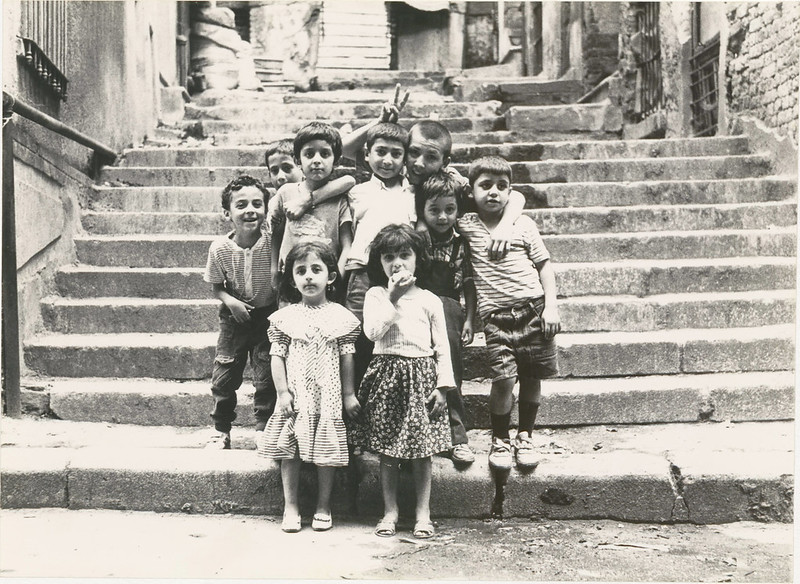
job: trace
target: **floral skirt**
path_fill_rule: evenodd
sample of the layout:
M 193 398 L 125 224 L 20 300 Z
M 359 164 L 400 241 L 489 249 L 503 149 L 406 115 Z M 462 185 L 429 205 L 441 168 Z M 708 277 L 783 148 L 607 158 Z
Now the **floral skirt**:
M 358 420 L 350 424 L 348 439 L 354 445 L 382 454 L 402 459 L 424 458 L 451 449 L 451 435 L 446 407 L 437 417 L 431 417 L 426 401 L 429 395 L 437 386 L 436 361 L 431 357 L 414 358 L 391 355 L 376 355 L 370 362 L 358 392 L 358 398 L 363 408 Z

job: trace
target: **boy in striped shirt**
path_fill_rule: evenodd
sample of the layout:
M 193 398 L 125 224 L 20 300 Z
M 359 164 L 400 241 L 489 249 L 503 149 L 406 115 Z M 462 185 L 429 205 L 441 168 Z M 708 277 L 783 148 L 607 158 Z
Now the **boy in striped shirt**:
M 523 215 L 514 223 L 509 253 L 501 259 L 491 259 L 489 252 L 492 233 L 500 223 L 511 192 L 511 168 L 508 162 L 498 157 L 484 157 L 473 162 L 469 167 L 468 176 L 472 191 L 469 197 L 475 204 L 478 213 L 467 213 L 458 220 L 459 231 L 468 241 L 472 252 L 471 260 L 478 301 L 478 311 L 483 322 L 492 373 L 492 383 L 489 403 L 492 432 L 492 443 L 489 455 L 489 466 L 502 471 L 512 467 L 512 445 L 508 434 L 513 400 L 512 392 L 515 382 L 519 379 L 519 427 L 513 445 L 517 466 L 524 468 L 534 468 L 539 462 L 531 437 L 541 398 L 541 379 L 558 375 L 557 353 L 554 337 L 560 330 L 554 271 L 546 248 L 533 220 Z

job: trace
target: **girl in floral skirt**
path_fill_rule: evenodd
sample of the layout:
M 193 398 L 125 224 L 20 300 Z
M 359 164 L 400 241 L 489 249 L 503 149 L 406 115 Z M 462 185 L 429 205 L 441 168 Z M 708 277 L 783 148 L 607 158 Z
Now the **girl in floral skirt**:
M 446 392 L 455 386 L 441 301 L 432 293 L 417 287 L 416 279 L 430 264 L 423 237 L 407 225 L 389 225 L 380 231 L 371 245 L 367 271 L 373 286 L 366 293 L 364 303 L 364 332 L 375 344 L 373 355 L 358 392 L 358 399 L 362 406 L 361 414 L 353 423 L 349 434 L 351 443 L 380 454 L 380 472 L 384 502 L 384 515 L 375 530 L 376 535 L 386 537 L 394 535 L 399 514 L 397 497 L 400 460 L 411 460 L 416 492 L 416 521 L 413 533 L 416 538 L 430 538 L 435 531 L 430 519 L 431 456 L 452 448 L 446 404 Z
M 318 470 L 318 499 L 311 527 L 317 531 L 325 531 L 332 526 L 330 500 L 336 468 L 348 465 L 347 433 L 342 416 L 343 407 L 350 417 L 357 415 L 361 408 L 354 391 L 353 364 L 354 343 L 359 334 L 359 321 L 348 310 L 330 300 L 334 295 L 333 285 L 337 277 L 337 260 L 331 249 L 323 243 L 309 241 L 295 245 L 286 257 L 285 272 L 280 291 L 282 297 L 295 302 L 271 314 L 268 335 L 271 342 L 272 372 L 277 392 L 277 405 L 257 443 L 258 455 L 280 460 L 284 497 L 283 532 L 298 532 L 301 527 L 298 496 L 300 466 L 303 461 L 315 464 Z

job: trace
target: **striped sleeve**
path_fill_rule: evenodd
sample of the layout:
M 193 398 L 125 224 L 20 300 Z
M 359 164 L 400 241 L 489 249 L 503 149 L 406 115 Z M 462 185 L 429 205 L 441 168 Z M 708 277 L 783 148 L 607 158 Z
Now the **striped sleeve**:
M 218 250 L 218 246 L 215 242 L 210 245 L 207 262 L 203 278 L 205 282 L 208 282 L 214 284 L 225 284 L 225 276 L 217 250 Z

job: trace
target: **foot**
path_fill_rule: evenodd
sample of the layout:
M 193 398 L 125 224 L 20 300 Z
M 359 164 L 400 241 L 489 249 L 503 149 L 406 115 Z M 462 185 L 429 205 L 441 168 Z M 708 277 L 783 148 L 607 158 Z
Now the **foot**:
M 432 537 L 435 533 L 435 527 L 430 520 L 418 520 L 415 524 L 412 534 L 415 538 L 420 539 L 428 539 Z
M 332 528 L 332 518 L 330 514 L 317 513 L 313 516 L 312 523 L 312 529 L 315 531 L 326 531 Z
M 541 462 L 542 458 L 535 450 L 534 445 L 528 432 L 519 432 L 515 438 L 513 447 L 517 466 L 526 469 L 530 469 L 535 468 Z
M 206 449 L 215 449 L 220 450 L 231 449 L 231 438 L 229 432 L 217 432 L 209 439 L 206 445 Z
M 382 537 L 393 537 L 396 533 L 396 525 L 397 521 L 392 519 L 383 518 L 381 521 L 379 521 L 374 531 L 375 535 Z
M 282 531 L 288 533 L 298 533 L 301 529 L 301 518 L 299 514 L 293 513 L 285 512 L 283 516 L 281 527 Z
M 451 458 L 454 464 L 459 465 L 467 465 L 472 464 L 475 460 L 475 456 L 468 444 L 457 444 L 451 451 Z
M 499 470 L 509 470 L 512 466 L 512 460 L 510 440 L 494 437 L 490 448 L 489 457 L 489 466 L 494 469 Z

